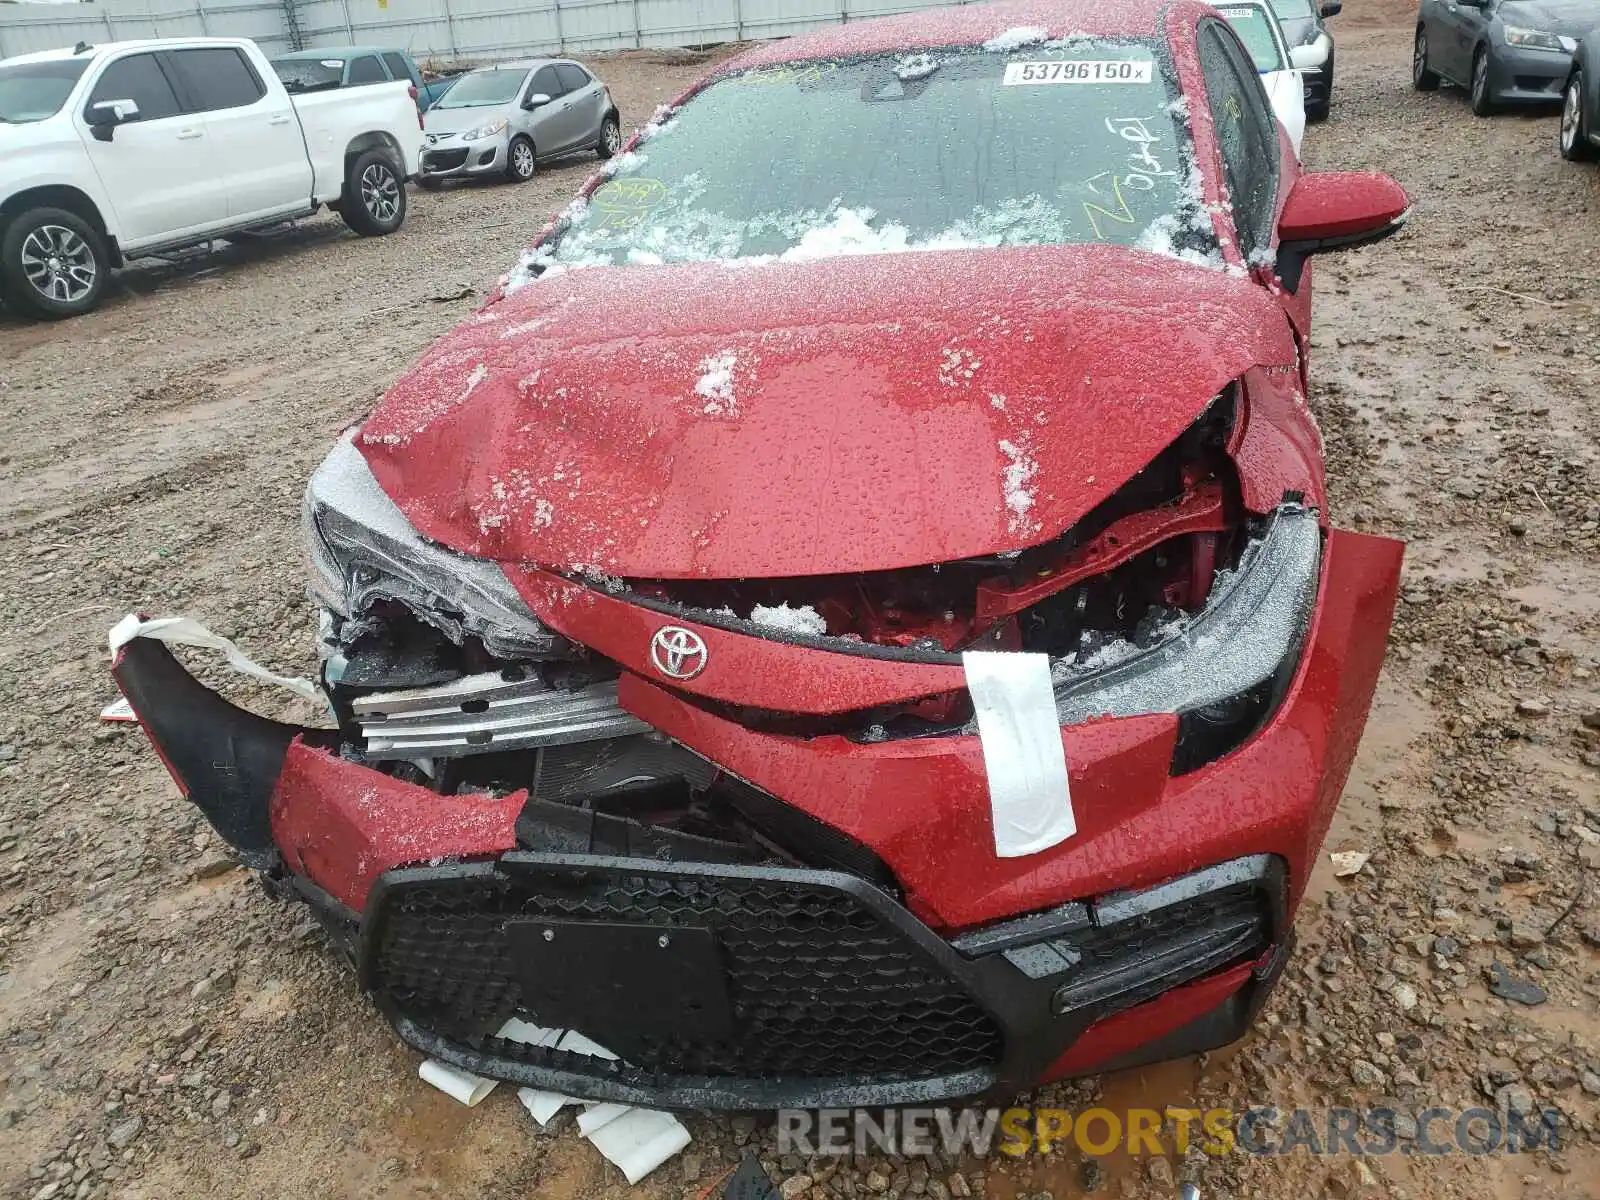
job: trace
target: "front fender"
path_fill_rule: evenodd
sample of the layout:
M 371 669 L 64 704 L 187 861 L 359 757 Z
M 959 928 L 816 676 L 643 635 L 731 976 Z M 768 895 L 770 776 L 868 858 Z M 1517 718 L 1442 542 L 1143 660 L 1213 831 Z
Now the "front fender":
M 114 239 L 120 237 L 120 227 L 115 210 L 86 151 L 74 130 L 64 136 L 55 133 L 37 140 L 28 136 L 0 136 L 0 161 L 5 163 L 4 181 L 0 183 L 0 206 L 11 212 L 27 203 L 27 194 L 48 189 L 68 189 L 79 196 L 97 212 L 106 231 Z

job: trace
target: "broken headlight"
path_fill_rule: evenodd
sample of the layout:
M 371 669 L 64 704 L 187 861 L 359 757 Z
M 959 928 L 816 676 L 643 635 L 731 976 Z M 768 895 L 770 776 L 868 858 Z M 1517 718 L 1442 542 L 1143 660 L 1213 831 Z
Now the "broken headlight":
M 1263 530 L 1246 545 L 1235 568 L 1218 573 L 1205 606 L 1196 614 L 1179 616 L 1162 629 L 1155 644 L 1142 649 L 1125 642 L 1105 647 L 1082 663 L 1064 660 L 1053 666 L 1058 713 L 1064 726 L 1096 717 L 1175 713 L 1181 717 L 1174 772 L 1190 769 L 1228 752 L 1254 733 L 1273 711 L 1294 674 L 1318 589 L 1322 537 L 1315 512 L 1287 503 L 1269 517 Z
M 313 597 L 329 610 L 346 619 L 359 620 L 376 601 L 395 601 L 459 645 L 469 636 L 477 637 L 492 656 L 512 660 L 549 657 L 563 644 L 559 637 L 538 623 L 496 561 L 467 556 L 424 538 L 380 487 L 350 436 L 343 437 L 309 481 L 302 512 Z

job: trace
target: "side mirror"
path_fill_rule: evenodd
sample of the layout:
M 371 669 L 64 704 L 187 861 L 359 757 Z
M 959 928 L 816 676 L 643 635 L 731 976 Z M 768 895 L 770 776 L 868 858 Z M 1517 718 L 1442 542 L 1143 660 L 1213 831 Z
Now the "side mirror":
M 1300 175 L 1288 197 L 1279 220 L 1278 274 L 1290 292 L 1296 292 L 1306 256 L 1377 242 L 1397 231 L 1407 219 L 1410 203 L 1406 192 L 1388 176 L 1368 172 L 1326 172 Z
M 1342 10 L 1342 0 L 1328 0 L 1320 5 L 1319 14 L 1322 18 L 1329 18 L 1338 15 Z
M 93 135 L 98 141 L 109 142 L 113 140 L 113 133 L 116 126 L 137 120 L 140 114 L 138 104 L 130 98 L 97 101 L 91 105 L 85 117 Z
M 532 110 L 551 103 L 552 97 L 545 93 L 533 93 L 526 98 L 523 107 L 528 110 Z
M 1325 60 L 1315 45 L 1303 44 L 1292 47 L 1289 52 L 1290 64 L 1293 69 L 1304 72 L 1319 72 L 1321 67 L 1321 62 Z

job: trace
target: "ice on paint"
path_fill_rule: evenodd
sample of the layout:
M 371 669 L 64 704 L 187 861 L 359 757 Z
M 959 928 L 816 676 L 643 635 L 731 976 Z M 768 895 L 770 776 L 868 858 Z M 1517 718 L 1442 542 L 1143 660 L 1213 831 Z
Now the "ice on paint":
M 1010 440 L 1003 439 L 998 442 L 999 449 L 1006 460 L 1002 480 L 1005 503 L 1010 514 L 1008 527 L 1012 533 L 1024 533 L 1030 530 L 1029 514 L 1035 503 L 1035 497 L 1031 485 L 1037 471 L 1037 463 L 1024 446 Z
M 694 387 L 695 394 L 704 400 L 703 412 L 708 415 L 737 416 L 738 411 L 734 385 L 734 368 L 737 362 L 737 354 L 729 349 L 709 356 L 699 364 L 700 376 Z
M 983 44 L 984 51 L 992 53 L 1010 53 L 1028 46 L 1045 42 L 1049 37 L 1049 30 L 1039 27 L 1015 27 L 1000 33 Z

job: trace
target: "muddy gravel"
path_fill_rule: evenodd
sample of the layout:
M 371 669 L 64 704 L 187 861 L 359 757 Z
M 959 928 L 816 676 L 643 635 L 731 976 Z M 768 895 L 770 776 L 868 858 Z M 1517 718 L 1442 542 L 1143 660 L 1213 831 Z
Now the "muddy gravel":
M 1413 221 L 1392 241 L 1317 264 L 1313 403 L 1326 438 L 1334 518 L 1347 527 L 1409 541 L 1402 597 L 1371 722 L 1326 848 L 1370 854 L 1360 873 L 1337 879 L 1324 855 L 1298 918 L 1299 950 L 1253 1034 L 1210 1056 L 1045 1089 L 1039 1101 L 1077 1106 L 1372 1105 L 1558 1109 L 1561 1147 L 1522 1154 L 1429 1156 L 1396 1154 L 1081 1159 L 1071 1148 L 1040 1158 L 917 1162 L 775 1160 L 767 1121 L 691 1116 L 694 1145 L 634 1190 L 567 1126 L 542 1136 L 504 1088 L 470 1111 L 419 1083 L 416 1054 L 398 1044 L 299 907 L 279 905 L 227 857 L 137 732 L 96 720 L 111 697 L 103 633 L 125 611 L 196 615 L 285 673 L 310 672 L 313 611 L 304 596 L 296 514 L 304 480 L 338 432 L 361 415 L 426 345 L 473 309 L 593 163 L 559 164 L 528 184 L 413 192 L 410 222 L 396 237 L 364 242 L 325 218 L 246 246 L 128 272 L 103 311 L 59 326 L 0 319 L 0 762 L 0 1195 L 31 1198 L 215 1196 L 703 1197 L 752 1148 L 794 1197 L 1172 1195 L 1176 1180 L 1196 1179 L 1208 1198 L 1600 1196 L 1600 406 L 1600 171 L 1559 161 L 1553 113 L 1473 119 L 1460 93 L 1409 91 L 1410 10 L 1353 3 L 1341 20 L 1334 118 L 1307 131 L 1311 167 L 1385 169 L 1414 197 Z M 629 55 L 600 67 L 634 123 L 704 68 L 694 57 Z M 241 702 L 283 713 L 281 694 L 212 678 Z

